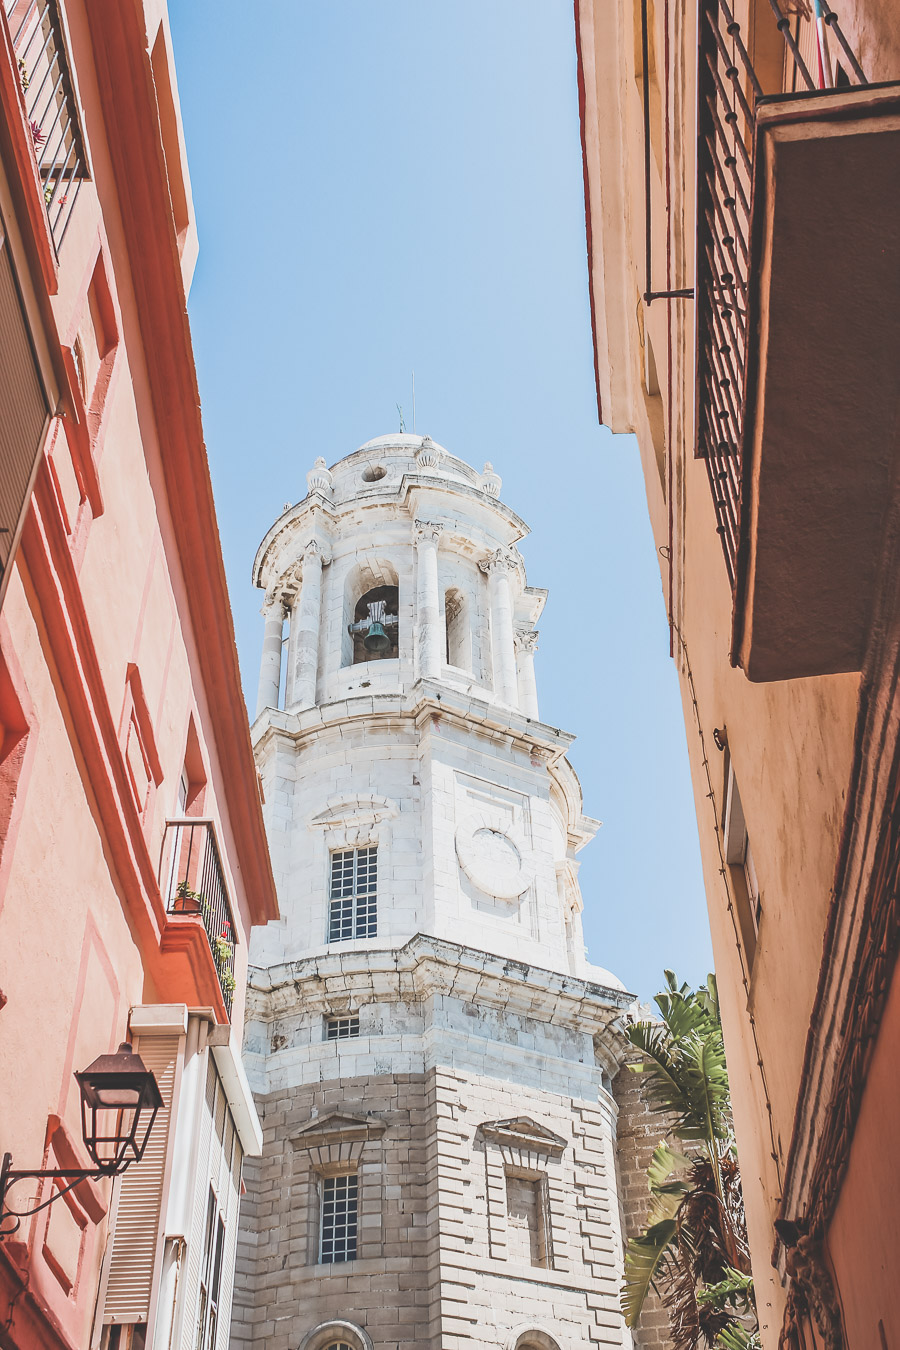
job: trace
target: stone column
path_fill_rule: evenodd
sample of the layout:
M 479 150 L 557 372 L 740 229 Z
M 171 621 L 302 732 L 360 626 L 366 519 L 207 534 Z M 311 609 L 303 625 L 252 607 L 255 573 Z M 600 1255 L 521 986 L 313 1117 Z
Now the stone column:
M 416 520 L 414 534 L 418 556 L 415 625 L 416 629 L 419 660 L 419 678 L 439 678 L 442 670 L 444 636 L 441 623 L 437 557 L 438 546 L 443 525 Z
M 323 565 L 328 561 L 319 542 L 313 539 L 305 547 L 302 557 L 302 575 L 299 594 L 292 611 L 291 640 L 291 665 L 289 669 L 289 686 L 286 696 L 286 706 L 306 707 L 315 705 L 319 648 Z
M 285 606 L 281 595 L 268 591 L 261 611 L 264 618 L 264 633 L 257 703 L 257 717 L 266 708 L 277 708 L 279 703 Z
M 534 654 L 537 648 L 538 631 L 519 626 L 515 632 L 515 643 L 517 658 L 519 706 L 526 716 L 535 720 L 539 720 L 537 692 L 534 665 Z
M 517 675 L 514 646 L 510 573 L 516 570 L 516 560 L 507 550 L 497 549 L 490 557 L 479 563 L 480 570 L 488 575 L 489 580 L 494 687 L 494 693 L 501 702 L 513 707 L 517 706 L 518 700 Z

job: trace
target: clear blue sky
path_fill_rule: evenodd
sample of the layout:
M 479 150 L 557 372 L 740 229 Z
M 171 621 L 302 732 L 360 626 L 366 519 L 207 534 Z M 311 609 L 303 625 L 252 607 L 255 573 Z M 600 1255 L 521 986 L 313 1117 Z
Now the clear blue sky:
M 503 497 L 533 528 L 522 547 L 531 585 L 550 587 L 537 661 L 542 718 L 579 735 L 571 756 L 584 786 L 585 810 L 605 823 L 581 855 L 588 954 L 645 999 L 659 988 L 664 966 L 693 981 L 703 979 L 711 961 L 680 704 L 635 442 L 598 427 L 592 368 L 572 0 L 271 0 L 260 8 L 233 0 L 169 0 L 201 252 L 190 304 L 206 432 L 246 690 L 255 697 L 262 624 L 249 572 L 257 545 L 285 502 L 305 495 L 305 473 L 319 453 L 331 463 L 372 437 L 397 429 L 398 401 L 411 422 L 410 371 L 416 372 L 417 427 L 478 468 L 488 458 L 503 477 Z

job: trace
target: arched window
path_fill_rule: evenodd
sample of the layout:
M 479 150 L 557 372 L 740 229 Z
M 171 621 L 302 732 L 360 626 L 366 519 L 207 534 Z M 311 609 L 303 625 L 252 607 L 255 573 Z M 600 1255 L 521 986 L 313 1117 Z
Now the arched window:
M 341 1319 L 319 1324 L 304 1337 L 300 1344 L 299 1350 L 373 1350 L 373 1343 L 369 1336 L 361 1327 Z
M 514 1350 L 561 1350 L 560 1343 L 547 1332 L 541 1329 L 532 1329 L 514 1335 L 513 1339 L 510 1343 Z
M 465 595 L 457 589 L 453 588 L 445 593 L 446 659 L 448 665 L 468 672 L 472 671 L 472 635 L 469 620 L 468 605 Z
M 356 603 L 351 631 L 353 641 L 352 664 L 376 660 L 397 659 L 399 655 L 399 622 L 398 615 L 399 595 L 398 586 L 384 585 L 366 591 Z

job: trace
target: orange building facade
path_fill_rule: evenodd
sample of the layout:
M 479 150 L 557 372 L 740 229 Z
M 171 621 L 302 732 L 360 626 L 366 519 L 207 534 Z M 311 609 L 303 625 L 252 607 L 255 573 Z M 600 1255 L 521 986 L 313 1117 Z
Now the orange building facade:
M 0 1345 L 6 1348 L 173 1347 L 225 1350 L 243 1157 L 258 1150 L 260 1133 L 239 1052 L 250 928 L 278 916 L 244 707 L 202 430 L 186 303 L 197 247 L 166 10 L 162 0 L 2 0 L 0 8 L 0 468 L 0 1146 L 18 1168 L 87 1168 L 75 1072 L 128 1038 L 157 1078 L 164 1099 L 145 1156 L 117 1181 L 85 1181 L 30 1217 L 26 1212 L 51 1197 L 55 1182 L 19 1182 L 9 1193 L 0 1236 Z
M 705 0 L 686 6 L 663 0 L 578 0 L 575 7 L 591 297 L 600 419 L 616 432 L 636 432 L 682 693 L 764 1348 L 884 1350 L 900 1344 L 900 1292 L 894 1273 L 900 1209 L 900 1092 L 896 1065 L 900 1036 L 900 913 L 900 753 L 897 688 L 900 630 L 897 558 L 900 293 L 900 13 L 888 0 L 846 0 L 836 14 L 823 0 Z

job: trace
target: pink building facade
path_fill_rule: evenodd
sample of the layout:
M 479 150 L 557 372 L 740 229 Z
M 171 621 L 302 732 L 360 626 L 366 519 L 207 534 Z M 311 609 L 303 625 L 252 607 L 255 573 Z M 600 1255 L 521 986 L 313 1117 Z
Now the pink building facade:
M 1 0 L 0 22 L 0 564 L 0 1147 L 19 1167 L 86 1168 L 75 1072 L 128 1037 L 157 1077 L 164 1100 L 145 1157 L 117 1182 L 85 1182 L 17 1226 L 7 1212 L 0 1241 L 0 1346 L 6 1347 L 193 1346 L 225 1350 L 243 1157 L 258 1148 L 259 1128 L 239 1056 L 249 929 L 278 915 L 215 521 L 186 306 L 197 243 L 165 5 L 154 0 Z M 21 1212 L 50 1197 L 53 1183 L 22 1183 L 7 1198 Z

